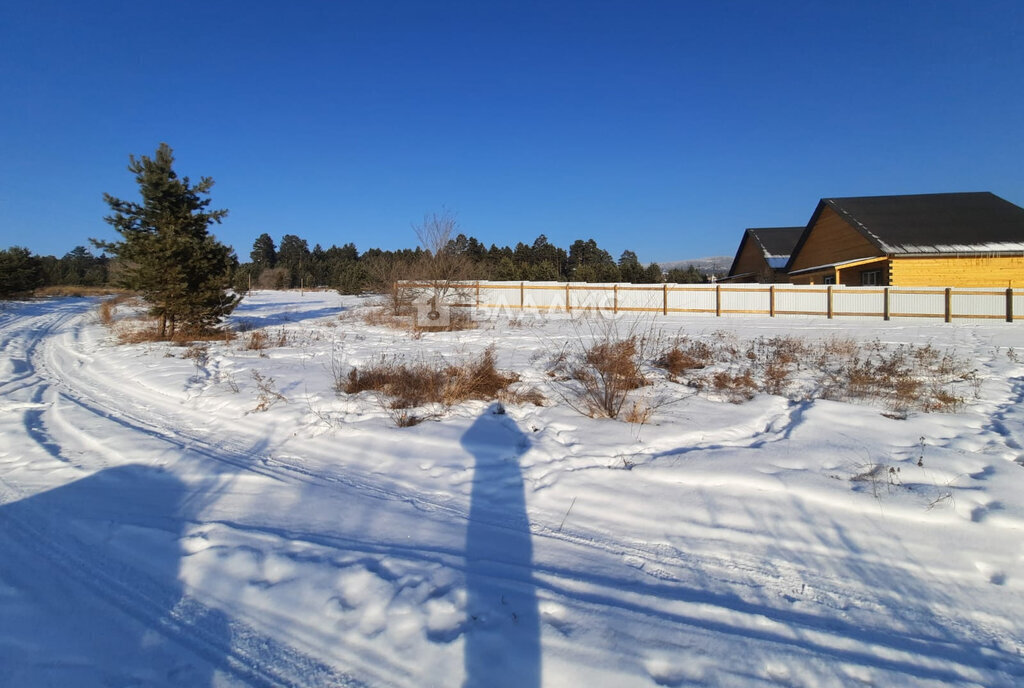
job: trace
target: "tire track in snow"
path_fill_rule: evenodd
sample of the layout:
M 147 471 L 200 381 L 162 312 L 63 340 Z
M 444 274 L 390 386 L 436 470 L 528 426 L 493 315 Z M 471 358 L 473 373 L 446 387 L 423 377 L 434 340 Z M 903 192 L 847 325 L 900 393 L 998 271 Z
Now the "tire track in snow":
M 0 509 L 2 531 L 32 556 L 46 561 L 69 581 L 181 646 L 188 649 L 249 685 L 264 687 L 332 686 L 342 688 L 364 688 L 364 684 L 266 635 L 237 619 L 228 620 L 228 636 L 207 627 L 206 620 L 218 618 L 219 613 L 192 597 L 170 588 L 121 561 L 100 557 L 96 549 L 78 540 L 48 514 L 21 506 L 18 518 Z M 11 504 L 20 500 L 14 487 L 0 477 L 0 503 Z
M 328 686 L 363 688 L 363 683 L 263 633 L 239 619 L 227 619 L 228 637 L 209 628 L 207 620 L 218 618 L 218 612 L 190 596 L 163 584 L 122 560 L 107 557 L 73 535 L 58 521 L 59 517 L 29 506 L 25 495 L 0 474 L 0 505 L 17 505 L 17 509 L 0 508 L 0 529 L 28 556 L 47 563 L 67 581 L 225 671 L 243 683 L 255 686 Z M 46 354 L 54 339 L 69 322 L 81 317 L 83 309 L 59 303 L 41 313 L 4 321 L 4 348 L 24 357 L 17 378 L 0 383 L 0 410 L 23 412 L 25 434 L 56 460 L 68 462 L 67 452 L 55 435 L 46 430 L 43 417 L 55 402 L 54 396 L 76 404 L 85 411 L 106 421 L 120 422 L 110 410 L 88 404 L 82 395 L 74 395 L 61 376 L 49 367 Z M 100 457 L 99 470 L 110 464 L 93 450 L 90 472 L 97 468 L 95 458 Z M 128 429 L 145 433 L 145 428 L 121 422 Z M 11 396 L 29 395 L 30 401 L 10 401 Z M 99 437 L 84 437 L 99 443 Z
M 38 355 L 34 356 L 41 375 L 60 387 L 62 396 L 88 412 L 121 424 L 124 428 L 150 436 L 215 462 L 282 482 L 297 482 L 331 489 L 340 486 L 382 500 L 400 502 L 426 512 L 443 512 L 462 521 L 468 519 L 468 508 L 441 500 L 410 485 L 363 475 L 347 468 L 345 472 L 319 471 L 286 459 L 255 455 L 251 446 L 236 438 L 210 439 L 207 434 L 169 420 L 174 418 L 173 407 L 155 408 L 126 396 L 124 388 L 103 387 L 103 380 L 82 380 L 77 370 L 61 367 L 62 357 L 54 354 L 41 361 Z M 570 544 L 585 550 L 599 551 L 621 561 L 629 558 L 644 576 L 655 576 L 659 583 L 637 587 L 649 590 L 628 603 L 628 614 L 640 614 L 669 621 L 682 619 L 658 614 L 664 595 L 681 594 L 678 587 L 687 585 L 684 579 L 665 571 L 665 567 L 680 569 L 727 586 L 741 586 L 755 590 L 767 583 L 798 590 L 804 583 L 803 577 L 781 578 L 774 568 L 761 562 L 739 562 L 733 557 L 717 561 L 705 555 L 694 557 L 674 548 L 672 553 L 657 545 L 621 542 L 579 529 L 558 530 L 533 522 L 530 527 L 535 537 Z M 543 587 L 552 595 L 571 606 L 615 606 L 615 591 L 637 583 L 632 573 L 599 580 L 586 575 L 583 568 L 539 568 L 537 573 L 548 581 Z M 832 619 L 809 614 L 797 617 L 775 608 L 733 603 L 711 596 L 703 602 L 754 623 L 767 615 L 835 640 L 822 642 L 822 648 L 843 640 Z M 801 409 L 796 408 L 787 413 L 781 426 L 769 427 L 754 441 L 769 442 L 776 431 L 782 434 L 801 422 Z M 841 597 L 846 591 L 827 584 L 832 581 L 816 581 L 816 589 Z M 941 646 L 942 638 L 918 637 L 919 642 Z M 490 526 L 497 528 L 510 526 L 496 517 Z M 50 337 L 47 346 L 69 346 Z M 281 533 L 280 537 L 303 537 L 297 533 Z M 320 538 L 320 546 L 339 547 Z M 585 582 L 583 587 L 567 583 L 574 580 Z M 515 582 L 520 576 L 510 575 L 505 580 Z M 742 570 L 744 580 L 732 574 Z M 721 632 L 729 632 L 730 626 L 722 625 Z

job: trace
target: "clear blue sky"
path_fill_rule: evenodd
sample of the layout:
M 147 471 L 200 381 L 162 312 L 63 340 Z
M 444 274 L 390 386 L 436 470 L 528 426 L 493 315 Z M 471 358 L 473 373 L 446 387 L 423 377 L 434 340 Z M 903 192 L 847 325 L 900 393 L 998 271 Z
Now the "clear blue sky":
M 399 2 L 205 2 L 0 0 L 0 247 L 23 245 L 37 253 L 60 255 L 93 237 L 112 239 L 102 193 L 136 199 L 136 187 L 126 168 L 129 154 L 152 154 L 162 140 L 174 147 L 180 175 L 214 177 L 213 206 L 231 211 L 214 233 L 246 260 L 257 235 L 299 234 L 311 244 L 395 248 L 415 245 L 412 224 L 445 206 L 457 214 L 462 230 L 489 245 L 529 242 L 542 233 L 564 248 L 576 238 L 593 238 L 615 256 L 630 248 L 645 262 L 733 254 L 745 227 L 805 224 L 820 197 L 988 190 L 1024 206 L 1024 4 L 1018 0 L 962 2 L 603 2 Z

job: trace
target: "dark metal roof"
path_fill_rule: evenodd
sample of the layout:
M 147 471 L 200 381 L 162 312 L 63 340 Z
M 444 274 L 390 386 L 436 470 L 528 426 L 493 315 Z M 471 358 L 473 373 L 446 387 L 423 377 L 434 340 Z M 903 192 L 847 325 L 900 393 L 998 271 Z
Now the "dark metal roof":
M 761 248 L 766 258 L 788 258 L 804 230 L 806 227 L 780 227 L 776 228 L 751 228 L 746 230 L 748 234 L 752 236 Z
M 776 227 L 772 228 L 746 228 L 729 272 L 730 277 L 739 277 L 734 274 L 737 263 L 747 241 L 750 240 L 754 241 L 767 263 L 774 269 L 781 269 L 785 266 L 794 247 L 806 227 Z
M 814 223 L 824 205 L 831 207 L 836 213 L 886 254 L 949 253 L 988 253 L 1024 251 L 1024 209 L 988 192 L 832 198 L 822 199 L 808 228 Z

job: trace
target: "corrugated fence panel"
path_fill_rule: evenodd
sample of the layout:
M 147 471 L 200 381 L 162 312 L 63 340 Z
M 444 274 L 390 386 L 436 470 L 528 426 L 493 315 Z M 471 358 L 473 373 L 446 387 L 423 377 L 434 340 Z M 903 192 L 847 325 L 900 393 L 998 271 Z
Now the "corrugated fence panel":
M 664 285 L 641 285 L 619 284 L 617 288 L 617 308 L 621 310 L 656 311 L 662 311 L 664 307 Z
M 669 312 L 680 312 L 696 314 L 704 313 L 714 315 L 716 311 L 716 289 L 714 285 L 670 285 L 668 295 Z
M 523 301 L 525 310 L 564 311 L 566 307 L 565 298 L 565 284 L 553 282 L 526 282 L 523 286 Z
M 819 286 L 785 285 L 775 287 L 775 313 L 782 315 L 826 315 L 828 311 L 827 288 Z
M 963 290 L 953 290 L 951 297 L 951 305 L 952 317 L 956 318 L 977 319 L 1006 319 L 1006 291 L 1001 290 L 965 289 Z
M 908 288 L 854 287 L 811 285 L 758 285 L 600 284 L 549 282 L 506 282 L 465 283 L 466 305 L 478 304 L 482 307 L 540 312 L 547 311 L 665 312 L 715 315 L 756 314 L 828 316 L 831 294 L 831 314 L 835 317 L 882 317 L 886 313 L 885 297 L 888 290 L 888 313 L 891 318 L 923 318 L 944 319 L 948 313 L 951 319 L 1005 319 L 1007 315 L 1007 290 L 999 288 Z M 1012 292 L 1011 306 L 1014 321 L 1024 321 L 1024 290 Z M 414 289 L 425 286 L 412 283 L 399 283 L 399 289 L 405 284 Z
M 771 305 L 771 293 L 766 287 L 723 287 L 721 289 L 721 312 L 735 314 L 759 314 L 766 315 L 770 313 Z
M 939 288 L 894 288 L 890 288 L 890 316 L 894 318 L 903 317 L 920 317 L 943 318 L 945 313 L 945 289 Z
M 833 289 L 833 316 L 876 317 L 880 318 L 884 316 L 884 303 L 885 291 L 881 288 L 854 288 L 844 289 L 838 287 Z
M 507 282 L 480 282 L 480 292 L 479 303 L 484 306 L 505 307 L 518 307 L 520 299 L 519 283 Z

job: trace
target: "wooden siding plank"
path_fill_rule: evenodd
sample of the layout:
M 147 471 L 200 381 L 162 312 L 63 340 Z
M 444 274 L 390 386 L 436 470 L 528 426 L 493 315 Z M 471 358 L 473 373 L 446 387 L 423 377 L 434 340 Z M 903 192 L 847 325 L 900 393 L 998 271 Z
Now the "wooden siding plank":
M 792 271 L 849 260 L 853 260 L 871 256 L 883 257 L 884 254 L 847 223 L 830 208 L 826 206 L 811 229 L 799 253 L 793 260 Z

